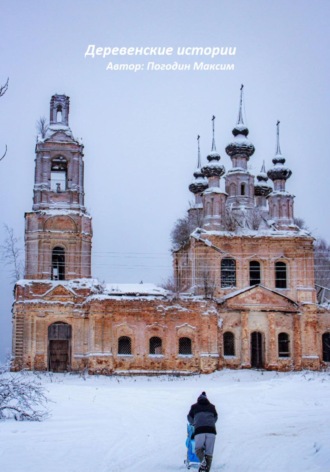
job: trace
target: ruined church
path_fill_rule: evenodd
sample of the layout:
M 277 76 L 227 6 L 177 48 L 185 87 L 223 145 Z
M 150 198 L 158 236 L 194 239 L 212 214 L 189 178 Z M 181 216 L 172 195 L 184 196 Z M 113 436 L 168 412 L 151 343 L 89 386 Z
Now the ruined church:
M 267 171 L 265 164 L 257 176 L 252 175 L 247 165 L 256 150 L 248 138 L 249 131 L 243 116 L 243 89 L 241 89 L 238 119 L 225 152 L 230 156 L 232 167 L 226 170 L 216 149 L 213 118 L 212 149 L 202 164 L 198 140 L 197 165 L 189 190 L 194 194 L 194 202 L 188 212 L 189 235 L 173 249 L 173 273 L 175 289 L 171 292 L 151 284 L 102 284 L 92 277 L 91 255 L 92 247 L 92 219 L 85 207 L 83 145 L 73 134 L 69 125 L 69 97 L 55 94 L 50 100 L 50 122 L 46 133 L 37 137 L 32 211 L 25 213 L 25 277 L 16 283 L 13 310 L 13 352 L 12 369 L 47 370 L 57 372 L 87 370 L 91 373 L 111 374 L 144 373 L 207 373 L 224 368 L 260 368 L 278 370 L 322 369 L 330 363 L 330 310 L 317 304 L 314 282 L 314 253 L 312 236 L 294 224 L 294 197 L 288 189 L 291 172 L 280 149 L 280 128 L 277 122 L 277 145 L 274 157 Z

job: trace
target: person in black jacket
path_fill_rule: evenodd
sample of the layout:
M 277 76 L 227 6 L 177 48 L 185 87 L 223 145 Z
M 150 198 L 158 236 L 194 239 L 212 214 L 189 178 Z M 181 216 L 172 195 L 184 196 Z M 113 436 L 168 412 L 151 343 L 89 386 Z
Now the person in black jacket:
M 197 403 L 192 405 L 188 414 L 188 422 L 194 426 L 194 434 L 196 454 L 201 461 L 201 465 L 198 472 L 203 471 L 209 472 L 211 467 L 212 460 L 215 441 L 216 431 L 215 424 L 218 418 L 218 415 L 215 406 L 209 402 L 209 401 L 204 390 L 198 398 Z

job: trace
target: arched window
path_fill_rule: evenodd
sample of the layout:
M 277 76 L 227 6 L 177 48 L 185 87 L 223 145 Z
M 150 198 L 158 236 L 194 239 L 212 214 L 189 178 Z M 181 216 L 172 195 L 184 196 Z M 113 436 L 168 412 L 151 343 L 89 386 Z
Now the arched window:
M 275 265 L 275 287 L 278 288 L 283 289 L 287 288 L 287 268 L 286 263 L 282 262 L 276 262 Z
M 330 334 L 329 332 L 322 334 L 322 357 L 324 362 L 330 362 Z
M 250 261 L 249 266 L 250 286 L 257 285 L 261 283 L 261 270 L 260 263 L 257 261 Z
M 65 252 L 64 248 L 60 247 L 55 247 L 52 252 L 52 280 L 65 280 Z
M 236 187 L 235 183 L 231 183 L 229 189 L 229 195 L 231 196 L 235 196 L 236 194 Z
M 186 337 L 181 337 L 179 340 L 179 354 L 184 355 L 191 355 L 192 353 L 192 343 L 190 338 Z
M 225 332 L 223 336 L 224 356 L 235 356 L 235 341 L 234 334 L 231 332 Z
M 131 338 L 126 336 L 123 336 L 118 339 L 118 354 L 121 355 L 130 355 L 132 354 L 131 343 Z
M 234 259 L 228 258 L 224 258 L 221 262 L 221 287 L 225 288 L 228 287 L 235 287 L 236 285 L 236 263 Z
M 278 336 L 278 356 L 281 357 L 290 357 L 290 339 L 288 334 L 286 333 L 280 333 Z
M 55 192 L 62 192 L 66 190 L 67 186 L 67 163 L 66 159 L 62 156 L 52 159 L 51 168 L 51 190 Z
M 243 182 L 240 187 L 241 189 L 241 196 L 244 196 L 246 192 L 245 185 Z
M 151 337 L 149 341 L 149 354 L 154 355 L 161 355 L 162 353 L 162 342 L 161 338 L 157 337 Z

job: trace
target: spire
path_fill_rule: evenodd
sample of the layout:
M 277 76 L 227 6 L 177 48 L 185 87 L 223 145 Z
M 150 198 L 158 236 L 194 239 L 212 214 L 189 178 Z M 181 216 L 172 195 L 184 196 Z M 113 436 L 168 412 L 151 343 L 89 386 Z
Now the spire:
M 215 117 L 213 114 L 212 119 L 212 145 L 211 149 L 212 151 L 216 151 L 215 138 L 215 127 L 214 125 Z
M 201 167 L 201 163 L 200 148 L 200 135 L 197 136 L 198 148 L 198 154 L 197 169 L 200 169 Z
M 276 148 L 276 156 L 282 156 L 281 150 L 280 147 L 279 129 L 280 122 L 279 119 L 276 124 L 277 130 Z
M 232 142 L 228 144 L 226 148 L 226 152 L 231 158 L 237 155 L 244 156 L 248 160 L 253 154 L 255 150 L 254 146 L 247 138 L 249 131 L 247 127 L 244 122 L 243 113 L 243 89 L 244 87 L 242 83 L 240 90 L 240 97 L 238 117 L 237 123 L 232 132 L 232 133 L 236 139 Z
M 242 83 L 240 90 L 240 96 L 239 111 L 238 116 L 237 125 L 244 125 L 243 112 L 243 92 L 244 86 Z

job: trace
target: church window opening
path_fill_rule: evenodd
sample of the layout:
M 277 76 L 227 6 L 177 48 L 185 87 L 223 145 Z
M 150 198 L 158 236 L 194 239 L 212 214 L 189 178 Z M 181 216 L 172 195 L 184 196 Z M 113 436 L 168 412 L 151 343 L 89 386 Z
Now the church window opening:
M 62 107 L 63 106 L 59 105 L 56 110 L 57 114 L 56 112 L 56 121 L 59 123 L 63 122 L 62 121 Z
M 241 183 L 241 196 L 244 196 L 246 191 L 244 182 L 242 185 Z
M 230 258 L 224 258 L 221 262 L 221 286 L 222 288 L 231 287 L 235 287 L 236 285 L 236 262 L 234 259 Z
M 130 355 L 132 354 L 131 343 L 131 338 L 126 336 L 123 336 L 118 339 L 118 354 L 121 355 Z
M 276 262 L 275 265 L 275 287 L 278 288 L 283 289 L 287 288 L 287 268 L 286 263 L 282 262 Z
M 261 267 L 259 262 L 257 261 L 250 261 L 249 265 L 250 285 L 250 286 L 257 285 L 261 283 Z
M 231 332 L 225 332 L 223 336 L 224 356 L 235 356 L 235 341 L 234 334 Z
M 62 192 L 66 190 L 67 186 L 67 162 L 65 158 L 61 156 L 52 160 L 51 171 L 51 190 L 55 192 Z
M 322 357 L 324 362 L 330 362 L 330 332 L 329 332 L 322 334 Z
M 186 337 L 181 337 L 179 340 L 179 354 L 182 355 L 191 355 L 192 353 L 192 343 L 190 338 Z
M 279 357 L 290 357 L 290 339 L 288 334 L 286 333 L 280 333 L 278 336 L 278 353 Z
M 162 340 L 158 337 L 151 337 L 149 341 L 149 354 L 154 355 L 161 355 L 162 353 Z
M 52 252 L 52 280 L 65 280 L 65 252 L 64 248 L 60 247 L 55 247 Z

